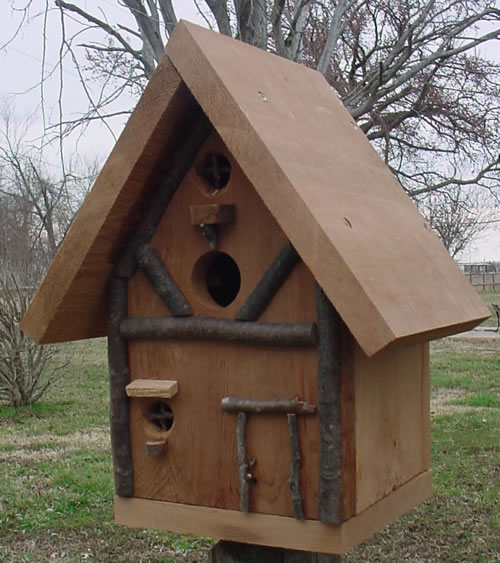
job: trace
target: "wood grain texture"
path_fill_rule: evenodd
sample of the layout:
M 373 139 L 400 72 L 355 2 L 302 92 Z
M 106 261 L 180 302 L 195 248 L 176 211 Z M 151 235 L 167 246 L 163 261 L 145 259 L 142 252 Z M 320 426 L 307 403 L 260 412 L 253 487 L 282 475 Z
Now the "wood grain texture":
M 197 105 L 169 61 L 165 57 L 159 65 L 115 146 L 102 169 L 96 182 L 77 215 L 23 320 L 22 329 L 31 338 L 40 343 L 72 340 L 105 335 L 108 306 L 107 295 L 109 279 L 115 262 L 126 240 L 135 227 L 145 200 L 153 187 L 151 179 L 167 166 L 173 152 L 188 130 Z M 77 316 L 78 324 L 72 321 Z
M 196 26 L 180 22 L 168 43 L 167 56 L 160 62 L 125 129 L 74 222 L 22 324 L 23 331 L 38 342 L 53 342 L 105 335 L 107 281 L 116 257 L 137 221 L 140 210 L 151 189 L 151 177 L 171 159 L 173 150 L 190 129 L 196 98 L 268 208 L 341 315 L 367 355 L 371 355 L 395 341 L 411 338 L 423 341 L 469 329 L 490 314 L 390 173 L 319 73 Z M 172 68 L 171 59 L 180 75 Z
M 319 73 L 192 24 L 180 22 L 168 44 L 166 53 L 263 200 L 338 311 L 365 352 L 370 356 L 392 342 L 416 335 L 422 341 L 465 329 L 488 315 L 485 307 L 442 245 L 429 229 L 411 201 Z
M 234 205 L 226 204 L 227 205 L 209 204 L 205 204 L 203 205 L 193 205 L 190 210 L 191 218 L 192 225 L 219 224 L 234 222 L 236 213 Z
M 358 346 L 354 352 L 355 420 L 356 466 L 356 512 L 359 513 L 430 467 L 430 444 L 429 381 L 427 344 L 410 346 L 402 346 L 385 351 L 369 359 Z
M 297 348 L 267 347 L 230 342 L 184 341 L 166 341 L 129 342 L 131 378 L 174 379 L 179 382 L 179 393 L 168 402 L 175 416 L 174 423 L 168 437 L 168 449 L 162 461 L 144 456 L 144 442 L 149 439 L 161 439 L 162 435 L 145 420 L 149 404 L 147 399 L 131 400 L 131 419 L 136 495 L 145 498 L 239 510 L 239 483 L 236 454 L 236 416 L 221 410 L 222 397 L 231 396 L 259 399 L 297 397 L 312 405 L 316 405 L 317 347 Z M 212 316 L 230 321 L 246 299 L 287 240 L 219 138 L 214 134 L 207 142 L 171 203 L 151 243 L 185 297 L 195 316 Z M 288 484 L 289 466 L 288 420 L 285 415 L 263 414 L 247 416 L 247 457 L 258 459 L 253 471 L 256 481 L 251 487 L 250 512 L 294 515 Z M 219 250 L 231 256 L 239 267 L 241 278 L 240 290 L 233 302 L 226 307 L 218 306 L 207 291 L 204 269 L 214 255 L 197 227 L 191 224 L 189 210 L 191 206 L 215 201 L 235 204 L 238 218 L 234 223 L 219 225 Z M 299 262 L 260 318 L 260 322 L 301 323 L 315 318 L 314 279 L 303 263 Z M 319 429 L 317 416 L 298 416 L 301 456 L 301 480 L 311 484 L 302 491 L 305 517 L 315 518 L 317 514 L 317 473 L 319 454 Z M 168 310 L 142 272 L 138 271 L 130 282 L 129 314 L 133 316 L 168 316 Z M 196 173 L 197 164 L 213 152 L 226 154 L 232 165 L 232 174 L 227 187 L 214 196 L 207 195 Z
M 178 381 L 170 380 L 136 379 L 127 385 L 125 389 L 128 397 L 136 397 L 163 398 L 168 399 L 174 397 L 178 391 Z
M 119 524 L 131 527 L 157 529 L 220 538 L 225 540 L 251 544 L 281 547 L 285 545 L 290 549 L 339 554 L 345 553 L 406 512 L 432 495 L 432 473 L 428 471 L 416 477 L 396 491 L 340 525 L 326 525 L 313 520 L 298 521 L 293 518 L 260 514 L 243 514 L 236 510 L 223 510 L 215 508 L 201 507 L 135 498 L 131 499 L 115 497 L 114 508 L 115 520 Z

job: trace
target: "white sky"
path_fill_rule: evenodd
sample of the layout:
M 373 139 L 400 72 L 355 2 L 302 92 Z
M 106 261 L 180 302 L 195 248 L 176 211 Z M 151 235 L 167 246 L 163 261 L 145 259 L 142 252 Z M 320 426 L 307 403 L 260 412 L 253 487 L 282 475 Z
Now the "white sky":
M 29 138 L 39 139 L 44 129 L 40 102 L 42 91 L 39 84 L 43 47 L 42 33 L 43 17 L 35 17 L 36 11 L 31 11 L 32 20 L 25 31 L 0 52 L 0 65 L 2 80 L 0 84 L 0 105 L 8 104 L 18 120 L 30 119 Z M 85 133 L 81 138 L 64 147 L 66 157 L 75 152 L 90 158 L 97 157 L 103 161 L 115 143 L 113 137 L 104 127 L 96 122 Z M 460 258 L 465 261 L 479 261 L 500 260 L 500 221 L 483 233 Z M 87 106 L 77 75 L 68 62 L 63 74 L 63 106 L 65 119 L 84 110 Z M 99 15 L 101 7 L 114 22 L 118 18 L 132 27 L 127 10 L 118 6 L 116 0 L 81 0 L 74 3 Z M 57 122 L 60 74 L 56 69 L 54 76 L 45 83 L 43 90 L 46 112 L 45 122 Z M 12 16 L 10 4 L 23 5 L 25 0 L 0 0 L 0 45 L 4 44 L 13 34 L 20 17 Z M 45 53 L 46 69 L 52 69 L 57 62 L 60 27 L 57 10 L 53 10 L 47 22 L 47 28 L 50 35 L 49 50 Z M 203 24 L 192 0 L 174 0 L 177 16 Z M 48 147 L 45 153 L 45 160 L 57 171 L 59 147 Z M 488 46 L 487 55 L 500 61 L 500 43 Z M 112 127 L 117 137 L 126 120 L 120 117 L 113 120 Z M 33 7 L 42 13 L 46 0 L 34 0 Z M 132 101 L 124 101 L 121 110 L 131 105 Z

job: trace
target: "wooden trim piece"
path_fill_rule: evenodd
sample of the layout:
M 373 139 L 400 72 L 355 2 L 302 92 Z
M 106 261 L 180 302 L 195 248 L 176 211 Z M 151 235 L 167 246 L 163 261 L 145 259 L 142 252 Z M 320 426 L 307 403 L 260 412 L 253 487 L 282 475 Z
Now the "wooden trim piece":
M 237 413 L 241 412 L 257 414 L 289 414 L 310 415 L 315 414 L 316 410 L 315 406 L 307 403 L 296 398 L 288 399 L 252 399 L 236 397 L 224 397 L 221 402 L 222 409 L 227 412 Z
M 316 300 L 319 343 L 318 366 L 318 406 L 320 422 L 320 466 L 318 500 L 318 518 L 321 522 L 331 524 L 338 524 L 342 521 L 343 513 L 343 433 L 341 417 L 341 319 L 328 298 L 319 285 L 316 283 Z
M 221 224 L 234 222 L 236 214 L 236 209 L 234 204 L 199 204 L 199 205 L 190 205 L 191 225 L 198 225 Z
M 211 130 L 211 124 L 200 109 L 199 114 L 192 127 L 186 140 L 178 149 L 172 160 L 172 165 L 152 196 L 149 201 L 147 210 L 133 236 L 129 238 L 126 247 L 117 264 L 115 270 L 116 275 L 129 279 L 134 273 L 137 265 L 136 260 L 137 249 L 141 246 L 150 242 L 163 215 L 184 177 L 192 165 L 199 150 L 207 138 Z
M 158 294 L 163 300 L 167 306 L 171 314 L 175 317 L 191 316 L 192 312 L 184 296 L 178 287 L 165 266 L 150 244 L 144 244 L 137 249 L 137 263 L 147 276 Z
M 151 398 L 160 398 L 169 399 L 175 396 L 178 391 L 178 382 L 174 380 L 163 380 L 141 379 L 137 379 L 126 385 L 126 392 L 128 397 Z
M 120 323 L 127 316 L 128 302 L 128 280 L 112 277 L 110 281 L 109 296 L 108 341 L 108 364 L 110 387 L 110 430 L 116 495 L 125 496 L 132 496 L 134 492 L 129 414 L 129 401 L 125 389 L 129 381 L 128 344 L 120 334 Z
M 300 485 L 300 465 L 301 459 L 300 455 L 299 438 L 297 422 L 297 414 L 287 414 L 290 449 L 290 472 L 288 480 L 291 494 L 292 503 L 296 519 L 303 520 L 304 518 Z
M 188 340 L 199 340 L 203 339 L 240 342 L 247 344 L 257 344 L 279 346 L 310 346 L 316 343 L 316 327 L 314 323 L 281 324 L 277 323 L 250 323 L 207 317 L 192 317 L 182 318 L 160 317 L 134 317 L 123 320 L 120 327 L 120 332 L 123 338 L 130 340 L 171 339 Z
M 328 525 L 312 520 L 299 521 L 293 518 L 261 514 L 247 514 L 235 511 L 134 498 L 130 499 L 115 497 L 114 508 L 115 521 L 119 524 L 135 528 L 149 528 L 185 534 L 214 537 L 243 543 L 281 547 L 285 546 L 289 549 L 338 554 L 345 553 L 418 504 L 429 498 L 432 493 L 432 472 L 427 470 L 364 511 L 339 525 Z
M 263 276 L 236 315 L 235 319 L 241 321 L 254 321 L 258 319 L 267 307 L 277 292 L 281 287 L 300 259 L 296 251 L 288 240 L 265 272 Z

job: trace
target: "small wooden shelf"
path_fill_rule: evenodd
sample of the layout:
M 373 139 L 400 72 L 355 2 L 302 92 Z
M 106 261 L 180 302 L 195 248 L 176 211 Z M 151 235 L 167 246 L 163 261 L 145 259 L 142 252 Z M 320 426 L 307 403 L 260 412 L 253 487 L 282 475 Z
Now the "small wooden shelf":
M 151 398 L 159 398 L 168 399 L 174 397 L 178 391 L 178 382 L 175 380 L 162 380 L 142 379 L 138 379 L 133 381 L 126 386 L 126 392 L 128 397 Z

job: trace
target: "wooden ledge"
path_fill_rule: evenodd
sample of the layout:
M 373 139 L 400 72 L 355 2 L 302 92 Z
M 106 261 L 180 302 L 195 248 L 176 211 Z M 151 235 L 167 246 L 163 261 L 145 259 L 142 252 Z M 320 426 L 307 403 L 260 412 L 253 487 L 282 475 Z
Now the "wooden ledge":
M 430 497 L 432 493 L 432 471 L 427 471 L 416 477 L 392 493 L 354 517 L 339 525 L 326 525 L 314 520 L 299 521 L 288 517 L 260 514 L 247 514 L 236 511 L 135 498 L 115 497 L 114 507 L 115 521 L 119 524 L 135 528 L 149 528 L 202 536 L 207 536 L 244 543 L 342 555 L 415 506 Z
M 174 380 L 162 380 L 142 379 L 138 379 L 133 381 L 126 386 L 126 393 L 128 397 L 151 398 L 159 398 L 168 399 L 174 397 L 178 391 L 178 382 Z

